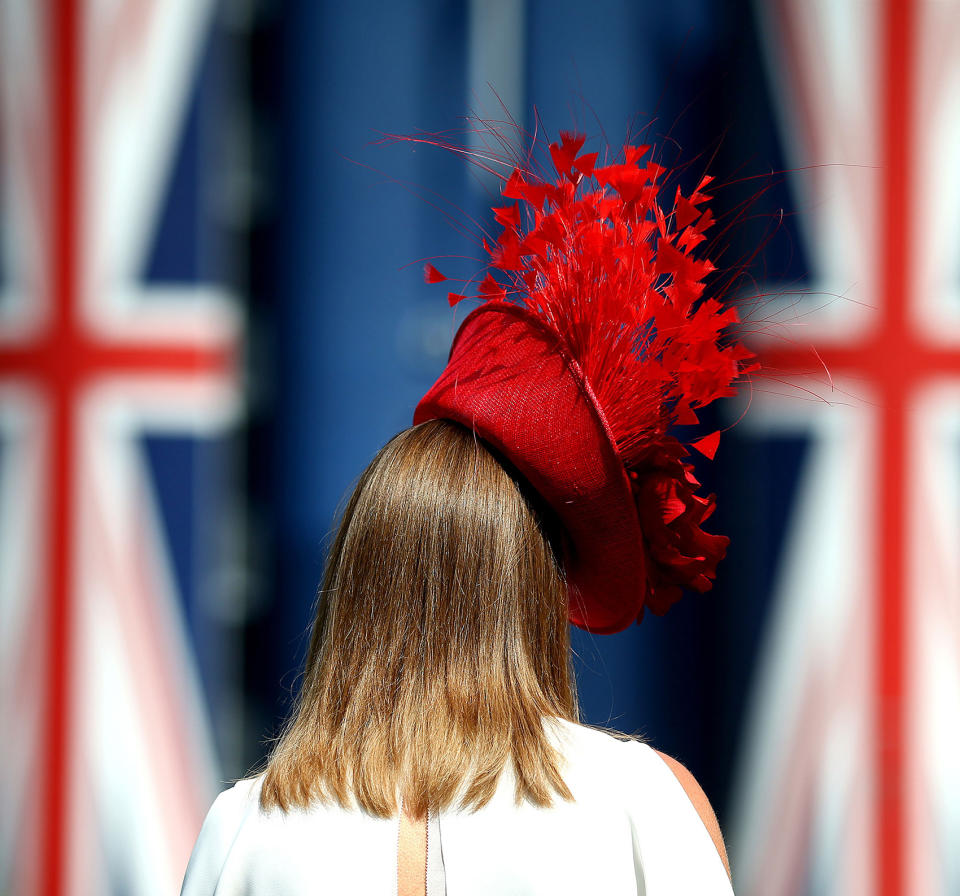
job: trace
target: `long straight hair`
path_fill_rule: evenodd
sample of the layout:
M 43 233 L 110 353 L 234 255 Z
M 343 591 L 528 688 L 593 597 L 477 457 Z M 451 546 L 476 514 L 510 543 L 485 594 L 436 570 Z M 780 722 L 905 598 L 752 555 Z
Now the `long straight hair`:
M 382 449 L 361 476 L 345 510 L 330 551 L 319 598 L 302 688 L 293 714 L 268 763 L 260 799 L 262 807 L 305 807 L 315 800 L 359 807 L 379 817 L 395 815 L 400 803 L 415 816 L 454 805 L 476 810 L 492 799 L 502 769 L 510 761 L 516 777 L 516 799 L 546 807 L 557 796 L 573 799 L 561 775 L 560 759 L 544 731 L 544 718 L 577 719 L 577 701 L 571 672 L 566 589 L 546 513 L 536 511 L 523 484 L 469 430 L 438 419 L 401 432 Z

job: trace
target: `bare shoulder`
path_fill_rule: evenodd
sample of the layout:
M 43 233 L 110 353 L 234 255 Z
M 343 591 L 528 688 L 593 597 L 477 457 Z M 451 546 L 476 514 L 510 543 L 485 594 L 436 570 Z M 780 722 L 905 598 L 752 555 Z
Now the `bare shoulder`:
M 682 763 L 670 756 L 658 750 L 657 753 L 674 773 L 702 820 L 717 849 L 729 877 L 730 867 L 720 827 L 713 809 L 704 791 L 693 775 Z

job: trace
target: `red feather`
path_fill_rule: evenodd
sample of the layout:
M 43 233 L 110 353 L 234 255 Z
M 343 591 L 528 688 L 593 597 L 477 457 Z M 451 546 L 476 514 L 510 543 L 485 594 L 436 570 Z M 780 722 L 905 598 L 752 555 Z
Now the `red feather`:
M 707 436 L 691 443 L 691 446 L 708 458 L 712 460 L 715 456 L 718 447 L 720 436 L 720 432 L 715 432 Z
M 697 419 L 693 411 L 730 392 L 733 384 L 754 359 L 736 340 L 723 339 L 725 329 L 737 320 L 735 313 L 717 299 L 703 300 L 704 279 L 716 268 L 700 251 L 706 230 L 713 221 L 705 191 L 712 179 L 704 177 L 689 197 L 676 189 L 671 205 L 663 205 L 661 180 L 668 170 L 653 161 L 644 162 L 649 146 L 625 146 L 622 159 L 596 169 L 597 153 L 580 154 L 586 140 L 581 136 L 562 132 L 560 142 L 549 146 L 555 173 L 549 178 L 541 176 L 531 166 L 515 167 L 503 182 L 502 195 L 513 203 L 493 211 L 502 231 L 488 250 L 491 265 L 478 290 L 480 298 L 498 300 L 515 295 L 559 333 L 582 368 L 608 420 L 628 469 L 633 468 L 649 446 L 663 440 L 672 425 Z M 710 447 L 710 436 L 696 445 L 700 451 Z
M 447 280 L 448 278 L 440 272 L 431 264 L 427 263 L 424 269 L 425 277 L 425 281 L 430 284 L 438 283 Z

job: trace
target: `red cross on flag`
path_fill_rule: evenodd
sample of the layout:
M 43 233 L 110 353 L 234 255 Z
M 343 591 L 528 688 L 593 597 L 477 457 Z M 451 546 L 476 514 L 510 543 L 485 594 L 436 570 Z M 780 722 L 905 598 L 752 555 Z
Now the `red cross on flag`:
M 766 48 L 777 88 L 794 194 L 814 278 L 802 295 L 785 296 L 785 304 L 801 311 L 789 329 L 817 348 L 833 387 L 833 404 L 759 401 L 747 425 L 763 431 L 805 431 L 813 440 L 790 525 L 742 763 L 733 853 L 738 893 L 771 896 L 805 893 L 947 896 L 960 888 L 960 346 L 960 5 L 936 0 L 885 0 L 873 3 L 782 0 L 758 5 L 765 24 Z M 764 363 L 777 371 L 809 369 L 808 346 L 768 348 Z
M 0 7 L 0 82 L 2 86 L 4 285 L 0 308 L 0 713 L 5 722 L 0 841 L 0 891 L 26 895 L 176 892 L 196 832 L 218 781 L 210 734 L 165 541 L 136 437 L 146 430 L 200 435 L 228 428 L 240 410 L 235 361 L 239 334 L 238 313 L 219 287 L 193 282 L 146 286 L 144 271 L 166 190 L 200 49 L 211 23 L 211 0 L 160 0 L 118 3 L 105 0 L 47 0 Z

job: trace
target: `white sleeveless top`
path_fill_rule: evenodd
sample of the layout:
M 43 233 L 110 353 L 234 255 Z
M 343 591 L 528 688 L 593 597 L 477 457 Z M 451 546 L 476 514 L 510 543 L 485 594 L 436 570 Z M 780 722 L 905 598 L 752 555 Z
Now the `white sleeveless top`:
M 619 740 L 602 732 L 565 721 L 547 725 L 566 762 L 562 774 L 576 801 L 557 799 L 551 809 L 515 804 L 513 773 L 506 768 L 491 803 L 476 812 L 446 811 L 431 817 L 428 829 L 428 894 L 538 896 L 593 893 L 657 896 L 730 896 L 732 889 L 714 843 L 676 776 L 655 751 L 643 743 Z M 187 868 L 181 896 L 296 896 L 327 893 L 396 894 L 399 819 L 380 819 L 358 811 L 317 804 L 306 810 L 262 812 L 257 804 L 263 776 L 241 781 L 219 795 L 206 818 Z

